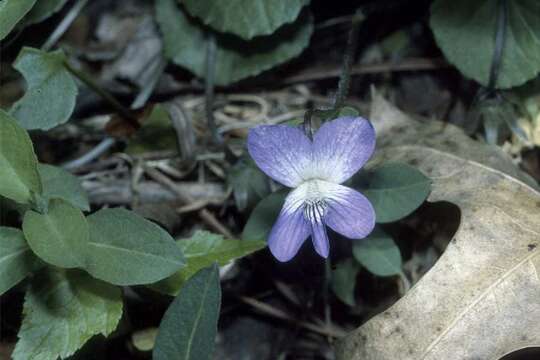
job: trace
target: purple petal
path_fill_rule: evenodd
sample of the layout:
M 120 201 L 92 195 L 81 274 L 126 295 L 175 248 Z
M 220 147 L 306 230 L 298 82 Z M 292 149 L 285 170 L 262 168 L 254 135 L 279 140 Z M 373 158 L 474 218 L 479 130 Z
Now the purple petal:
M 298 191 L 292 191 L 287 197 L 279 216 L 270 233 L 268 240 L 269 247 L 273 255 L 280 261 L 284 262 L 288 261 L 294 257 L 304 242 L 310 234 L 311 227 L 309 222 L 305 218 L 303 212 L 303 201 L 298 195 Z
M 313 159 L 317 167 L 320 178 L 339 184 L 347 180 L 362 167 L 371 156 L 375 147 L 375 132 L 373 127 L 369 121 L 360 117 L 342 117 L 326 123 L 320 128 L 314 136 L 313 145 Z
M 327 258 L 329 254 L 329 241 L 325 225 L 321 222 L 313 222 L 312 225 L 312 241 L 315 249 L 318 254 L 323 257 Z
M 261 170 L 265 172 L 270 177 L 288 187 L 295 187 L 301 183 L 302 179 L 301 175 L 310 164 L 312 155 L 312 143 L 300 129 L 294 127 L 283 125 L 262 125 L 251 129 L 248 135 L 247 141 L 247 145 L 249 153 Z
M 335 231 L 351 239 L 358 239 L 363 238 L 371 233 L 375 225 L 375 213 L 371 204 L 367 198 L 357 191 L 344 186 L 335 184 L 336 189 L 333 189 L 326 200 L 328 207 L 324 220 L 327 225 Z

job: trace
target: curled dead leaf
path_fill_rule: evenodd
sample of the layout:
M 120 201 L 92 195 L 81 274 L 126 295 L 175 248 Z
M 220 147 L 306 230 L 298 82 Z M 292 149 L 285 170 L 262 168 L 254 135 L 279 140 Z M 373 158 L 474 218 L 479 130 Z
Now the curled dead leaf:
M 520 172 L 506 155 L 496 148 L 473 141 L 455 126 L 435 121 L 418 122 L 397 110 L 380 96 L 375 94 L 371 117 L 378 132 L 379 146 L 374 163 L 385 161 L 402 161 L 414 165 L 433 179 L 433 190 L 428 201 L 449 201 L 460 207 L 461 223 L 455 236 L 437 263 L 406 295 L 390 308 L 372 319 L 340 341 L 337 347 L 337 360 L 383 360 L 387 359 L 426 360 L 500 359 L 504 355 L 521 348 L 540 345 L 540 195 L 533 180 Z

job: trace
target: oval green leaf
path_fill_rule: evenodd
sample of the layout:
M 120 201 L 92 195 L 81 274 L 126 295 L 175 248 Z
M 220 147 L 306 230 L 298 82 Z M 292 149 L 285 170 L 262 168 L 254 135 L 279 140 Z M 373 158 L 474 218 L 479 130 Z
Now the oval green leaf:
M 367 237 L 363 239 L 354 240 L 353 245 L 353 254 L 355 259 L 370 272 L 378 276 L 388 276 L 397 275 L 402 272 L 402 260 L 400 251 L 391 236 L 384 232 L 380 227 L 376 227 L 374 231 Z
M 396 221 L 410 214 L 424 202 L 431 190 L 431 180 L 416 169 L 406 164 L 398 163 L 390 163 L 382 166 L 370 171 L 361 172 L 354 177 L 352 181 L 353 186 L 361 191 L 371 202 L 375 210 L 377 223 L 386 223 Z
M 199 18 L 206 24 L 218 31 L 232 33 L 246 40 L 251 39 L 256 36 L 273 34 L 272 33 L 284 24 L 293 22 L 298 16 L 301 10 L 310 0 L 233 0 L 225 1 L 203 0 L 183 0 L 182 2 L 190 14 Z
M 113 209 L 103 209 L 91 215 L 87 219 L 90 226 L 90 240 L 86 256 L 86 270 L 95 277 L 113 284 L 126 286 L 147 284 L 156 282 L 170 276 L 185 265 L 184 257 L 182 251 L 171 236 L 157 225 L 125 209 L 117 208 Z
M 64 65 L 66 58 L 61 50 L 47 53 L 37 49 L 23 48 L 13 66 L 22 73 L 28 84 L 28 88 L 24 96 L 13 105 L 10 112 L 17 120 L 21 126 L 27 129 L 38 129 L 47 130 L 68 121 L 74 109 L 77 92 L 77 86 L 71 75 L 66 69 Z
M 226 239 L 221 235 L 215 234 L 205 231 L 197 231 L 191 238 L 178 240 L 177 243 L 183 251 L 187 261 L 186 266 L 174 275 L 151 286 L 155 290 L 171 295 L 176 296 L 186 281 L 194 275 L 198 271 L 215 263 L 221 266 L 225 265 L 236 259 L 246 256 L 265 247 L 266 241 L 254 241 L 231 239 Z
M 78 178 L 62 168 L 45 164 L 38 164 L 38 170 L 43 186 L 43 192 L 42 196 L 46 199 L 61 199 L 84 211 L 89 211 L 90 207 L 87 195 Z
M 35 4 L 36 0 L 4 0 L 0 2 L 0 40 L 3 40 L 11 31 L 16 25 L 30 10 Z
M 16 123 L 14 119 L 2 110 L 0 110 L 0 195 L 20 203 L 26 204 L 32 200 L 32 193 L 42 193 L 42 187 L 37 168 L 37 159 L 28 133 Z
M 0 295 L 1 295 L 17 284 L 33 271 L 40 267 L 40 263 L 29 248 L 22 232 L 18 229 L 6 227 L 0 227 Z
M 153 360 L 208 360 L 213 359 L 213 355 L 221 300 L 221 294 L 218 267 L 216 265 L 201 270 L 187 281 L 181 292 L 167 310 L 161 322 L 155 344 L 153 355 Z
M 243 79 L 260 73 L 299 55 L 308 44 L 313 30 L 313 23 L 312 18 L 308 13 L 304 16 L 300 16 L 294 23 L 284 26 L 271 36 L 259 37 L 248 42 L 233 36 L 215 33 L 216 45 L 215 85 L 227 85 Z M 209 30 L 204 28 L 195 20 L 186 16 L 183 10 L 179 8 L 175 0 L 156 0 L 156 18 L 164 38 L 165 56 L 174 63 L 187 69 L 203 79 L 206 73 L 205 61 L 208 38 L 207 34 Z
M 59 267 L 66 268 L 83 267 L 85 262 L 85 254 L 89 239 L 89 229 L 88 224 L 81 210 L 62 200 L 53 200 L 49 202 L 47 213 L 43 214 L 33 211 L 26 211 L 23 222 L 23 231 L 29 245 L 33 252 L 46 262 Z
M 490 70 L 496 43 L 498 8 L 500 1 L 492 0 L 437 0 L 432 3 L 430 24 L 435 36 L 437 43 L 449 61 L 453 64 L 466 76 L 475 80 L 485 86 L 489 83 Z M 507 88 L 519 85 L 537 76 L 540 71 L 540 3 L 536 0 L 516 0 L 514 1 L 505 1 L 507 7 L 506 36 L 499 73 L 496 84 L 496 88 Z

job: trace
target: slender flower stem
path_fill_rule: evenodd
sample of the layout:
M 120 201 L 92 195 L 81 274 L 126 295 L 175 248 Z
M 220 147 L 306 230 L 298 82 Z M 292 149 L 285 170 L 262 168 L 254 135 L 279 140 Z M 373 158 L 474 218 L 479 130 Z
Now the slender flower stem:
M 351 27 L 349 35 L 340 78 L 338 85 L 338 89 L 334 100 L 333 109 L 336 110 L 342 106 L 349 92 L 351 72 L 352 66 L 354 62 L 354 58 L 357 47 L 359 30 L 359 25 L 365 18 L 363 14 L 360 10 L 357 10 L 351 21 Z
M 339 81 L 338 86 L 332 107 L 327 109 L 311 109 L 306 112 L 304 119 L 304 129 L 309 137 L 311 137 L 312 131 L 312 116 L 316 116 L 323 119 L 328 118 L 335 117 L 348 95 L 352 68 L 354 61 L 354 57 L 357 47 L 359 30 L 359 26 L 365 17 L 359 8 L 351 19 L 351 28 L 349 34 Z
M 215 70 L 216 64 L 216 42 L 215 35 L 211 33 L 208 33 L 206 55 L 206 67 L 205 90 L 205 107 L 208 127 L 211 133 L 213 141 L 217 144 L 222 144 L 222 138 L 218 131 L 213 113 L 214 93 Z
M 105 100 L 112 107 L 125 119 L 133 126 L 136 128 L 140 128 L 140 125 L 136 118 L 129 109 L 120 103 L 108 92 L 100 86 L 87 74 L 82 71 L 75 68 L 66 60 L 64 63 L 65 68 L 76 77 Z

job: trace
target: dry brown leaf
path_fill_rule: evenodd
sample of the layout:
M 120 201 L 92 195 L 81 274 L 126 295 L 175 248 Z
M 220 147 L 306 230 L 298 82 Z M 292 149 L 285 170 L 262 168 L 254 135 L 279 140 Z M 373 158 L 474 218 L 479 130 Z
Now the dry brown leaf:
M 449 201 L 460 207 L 461 223 L 455 236 L 438 262 L 404 297 L 386 311 L 376 316 L 341 341 L 337 348 L 337 359 L 342 360 L 465 360 L 497 360 L 506 354 L 521 348 L 540 345 L 540 193 L 527 183 L 534 184 L 530 178 L 520 173 L 502 152 L 471 140 L 456 127 L 435 121 L 417 122 L 396 109 L 381 97 L 375 95 L 371 117 L 378 132 L 379 148 L 375 161 L 404 161 L 417 167 L 433 179 L 433 190 L 428 201 Z

